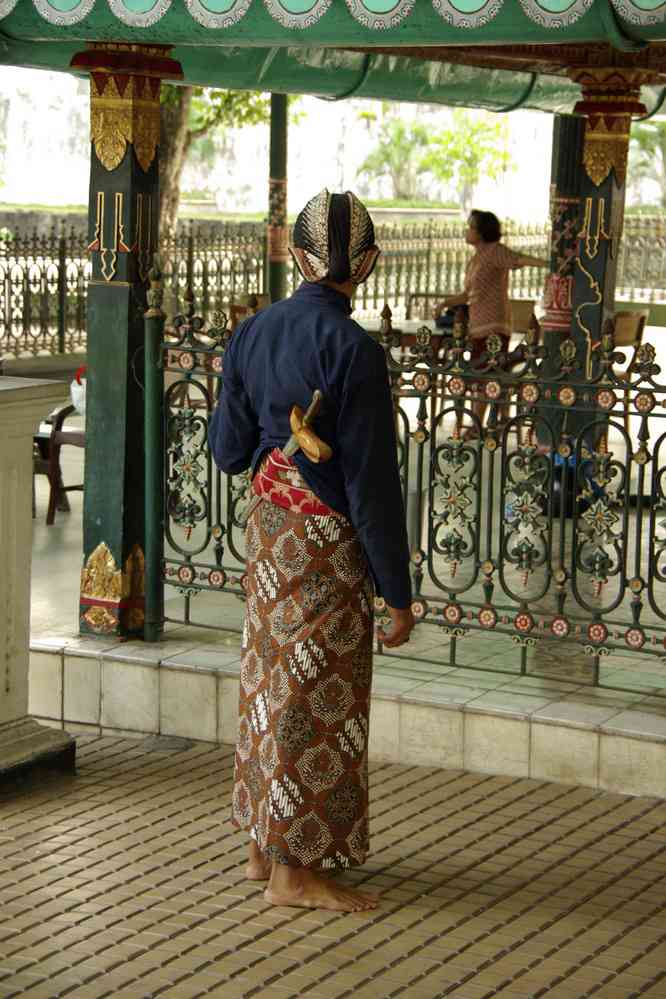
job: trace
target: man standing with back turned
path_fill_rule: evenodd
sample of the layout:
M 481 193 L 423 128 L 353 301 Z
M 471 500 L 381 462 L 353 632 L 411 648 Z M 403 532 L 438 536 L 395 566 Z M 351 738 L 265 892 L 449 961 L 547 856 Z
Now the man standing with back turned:
M 392 625 L 378 636 L 390 648 L 406 643 L 413 625 L 408 550 L 391 397 L 383 349 L 350 317 L 352 294 L 371 272 L 379 254 L 369 213 L 352 193 L 330 195 L 326 189 L 306 204 L 295 224 L 291 251 L 304 280 L 295 293 L 239 325 L 225 354 L 221 398 L 210 424 L 209 441 L 217 465 L 230 474 L 253 468 L 252 493 L 246 536 L 248 586 L 240 684 L 239 720 L 233 799 L 233 823 L 250 834 L 248 878 L 269 880 L 264 897 L 272 904 L 355 911 L 376 907 L 376 898 L 336 883 L 326 872 L 364 863 L 368 849 L 367 743 L 372 664 L 373 590 L 386 600 Z

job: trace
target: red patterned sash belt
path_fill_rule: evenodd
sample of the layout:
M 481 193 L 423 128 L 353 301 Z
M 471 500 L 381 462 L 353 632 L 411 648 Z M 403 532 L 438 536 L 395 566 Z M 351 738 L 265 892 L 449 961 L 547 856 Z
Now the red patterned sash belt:
M 253 478 L 252 486 L 255 494 L 270 502 L 287 510 L 305 515 L 340 516 L 321 500 L 309 489 L 292 458 L 286 458 L 279 449 L 275 448 L 263 459 L 259 470 Z

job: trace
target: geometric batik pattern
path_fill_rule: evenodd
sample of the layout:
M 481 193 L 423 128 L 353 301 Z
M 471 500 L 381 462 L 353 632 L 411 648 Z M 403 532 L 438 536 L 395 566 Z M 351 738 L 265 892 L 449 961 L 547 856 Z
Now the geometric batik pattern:
M 367 717 L 361 714 L 355 717 L 347 718 L 344 723 L 342 730 L 338 732 L 337 738 L 340 749 L 351 757 L 357 757 L 365 751 L 367 745 L 368 731 L 368 726 Z
M 363 633 L 364 623 L 361 606 L 357 608 L 344 607 L 328 615 L 321 627 L 328 647 L 339 656 L 345 656 L 359 649 L 361 637 Z M 359 606 L 362 598 L 362 592 L 359 596 Z M 370 612 L 366 611 L 366 615 Z
M 351 707 L 355 700 L 351 684 L 343 680 L 339 675 L 335 674 L 319 683 L 310 695 L 309 700 L 313 716 L 322 720 L 330 727 L 337 722 L 344 722 Z
M 320 745 L 306 750 L 296 765 L 303 784 L 308 788 L 316 792 L 320 792 L 335 786 L 344 773 L 344 767 L 340 754 L 326 745 Z
M 259 688 L 263 679 L 263 666 L 260 661 L 254 650 L 249 650 L 243 657 L 240 679 L 247 694 L 254 694 Z
M 347 868 L 364 862 L 368 847 L 367 739 L 372 660 L 372 587 L 361 547 L 351 523 L 339 516 L 306 515 L 272 505 L 265 498 L 251 514 L 248 524 L 246 635 L 242 651 L 238 734 L 232 813 L 233 822 L 253 837 L 268 860 L 315 869 Z
M 331 562 L 336 575 L 342 579 L 350 585 L 353 585 L 358 582 L 363 578 L 364 574 L 355 557 L 354 547 L 353 543 L 346 542 L 339 544 L 331 559 Z
M 308 680 L 314 680 L 326 667 L 326 655 L 323 649 L 310 638 L 302 642 L 295 642 L 294 651 L 287 659 L 289 669 L 299 684 L 303 684 Z

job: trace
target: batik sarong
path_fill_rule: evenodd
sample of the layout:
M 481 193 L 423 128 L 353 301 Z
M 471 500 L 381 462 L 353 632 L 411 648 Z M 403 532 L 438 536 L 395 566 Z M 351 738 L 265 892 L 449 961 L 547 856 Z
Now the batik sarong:
M 249 518 L 246 533 L 248 589 L 241 665 L 239 715 L 232 816 L 234 823 L 253 837 L 268 860 L 299 867 L 318 868 L 347 867 L 364 862 L 368 847 L 367 743 L 372 662 L 372 588 L 361 546 L 349 521 L 334 512 L 302 513 L 303 509 L 322 509 L 298 472 L 279 452 L 273 452 L 272 479 L 282 479 L 281 506 L 265 497 Z

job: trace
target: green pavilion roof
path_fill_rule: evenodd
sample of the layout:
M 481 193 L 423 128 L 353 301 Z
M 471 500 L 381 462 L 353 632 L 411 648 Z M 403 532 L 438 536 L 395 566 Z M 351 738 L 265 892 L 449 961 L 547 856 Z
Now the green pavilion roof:
M 4 18 L 3 30 L 9 35 L 38 41 L 56 37 L 126 40 L 195 45 L 373 45 L 528 43 L 606 41 L 614 30 L 613 21 L 631 37 L 664 38 L 666 4 L 661 0 L 0 0 L 0 17 Z
M 136 43 L 174 46 L 171 56 L 182 64 L 185 82 L 229 88 L 306 93 L 337 99 L 349 96 L 476 106 L 504 111 L 520 105 L 548 110 L 570 110 L 580 91 L 560 70 L 549 66 L 548 53 L 569 46 L 607 45 L 615 51 L 640 53 L 650 41 L 666 41 L 666 0 L 0 0 L 0 64 L 69 70 L 71 59 L 90 42 Z M 476 64 L 473 55 L 480 47 L 533 48 L 538 66 L 503 66 L 501 62 Z M 648 107 L 657 105 L 657 90 L 645 97 Z M 458 55 L 447 58 L 446 48 Z

